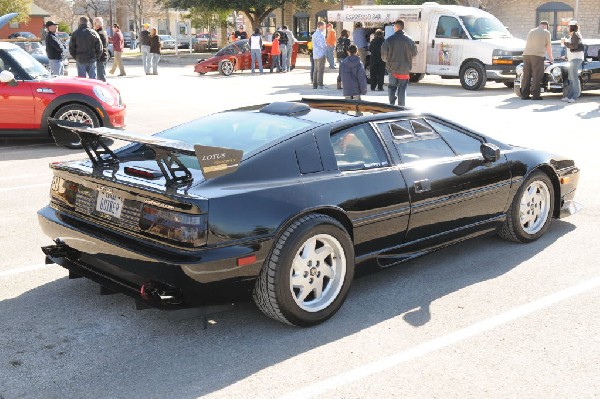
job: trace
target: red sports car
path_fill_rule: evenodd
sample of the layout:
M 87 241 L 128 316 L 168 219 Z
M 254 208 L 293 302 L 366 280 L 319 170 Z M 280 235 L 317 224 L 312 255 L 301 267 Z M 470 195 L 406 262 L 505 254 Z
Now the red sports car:
M 210 72 L 215 72 L 217 71 L 223 75 L 228 76 L 235 71 L 251 70 L 251 58 L 249 40 L 245 39 L 233 42 L 219 50 L 213 57 L 203 60 L 199 60 L 194 69 L 196 73 L 203 74 Z M 262 58 L 263 68 L 270 68 L 272 64 L 271 59 L 271 42 L 263 43 Z M 292 70 L 295 66 L 298 49 L 300 42 L 296 42 L 293 46 L 291 65 Z
M 50 72 L 30 55 L 19 47 L 11 43 L 0 42 L 0 136 L 24 137 L 29 136 L 44 136 L 49 134 L 47 121 L 49 117 L 83 123 L 98 127 L 123 128 L 126 110 L 118 90 L 111 85 L 102 81 L 73 77 L 63 77 L 51 76 Z

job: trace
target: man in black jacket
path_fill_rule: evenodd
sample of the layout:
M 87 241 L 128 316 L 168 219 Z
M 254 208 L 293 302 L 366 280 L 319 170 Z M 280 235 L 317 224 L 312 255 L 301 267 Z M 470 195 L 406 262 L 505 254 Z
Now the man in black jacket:
M 101 57 L 103 49 L 101 41 L 96 31 L 88 27 L 88 20 L 86 16 L 79 19 L 79 28 L 72 34 L 69 46 L 69 51 L 72 57 L 76 60 L 77 71 L 79 77 L 88 77 L 91 79 L 96 79 L 96 61 Z
M 95 17 L 93 21 L 94 30 L 97 32 L 101 42 L 103 48 L 102 53 L 97 60 L 97 79 L 102 81 L 106 81 L 106 73 L 105 71 L 106 67 L 106 63 L 108 59 L 109 54 L 108 49 L 108 39 L 106 31 L 104 30 L 103 21 L 103 17 Z
M 49 61 L 50 70 L 52 74 L 60 76 L 64 74 L 63 59 L 63 53 L 66 47 L 62 41 L 56 36 L 57 24 L 52 21 L 47 21 L 45 25 L 47 30 L 48 30 L 45 41 L 46 45 L 46 51 Z
M 394 29 L 395 33 L 386 39 L 381 48 L 381 60 L 386 63 L 386 68 L 389 73 L 389 82 L 388 87 L 390 104 L 394 105 L 397 99 L 400 106 L 405 106 L 406 89 L 408 85 L 410 72 L 412 65 L 413 57 L 417 55 L 417 48 L 412 38 L 404 33 L 404 21 L 399 20 L 394 23 Z

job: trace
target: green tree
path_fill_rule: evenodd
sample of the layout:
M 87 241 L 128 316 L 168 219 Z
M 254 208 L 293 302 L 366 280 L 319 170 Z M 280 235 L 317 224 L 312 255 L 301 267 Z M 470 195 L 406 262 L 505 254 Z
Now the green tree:
M 29 19 L 29 14 L 31 10 L 31 0 L 0 0 L 0 16 L 15 12 L 19 15 L 12 20 L 15 22 L 27 22 Z
M 194 7 L 199 7 L 218 12 L 218 11 L 235 10 L 243 12 L 250 21 L 253 29 L 260 26 L 260 23 L 273 11 L 284 6 L 295 4 L 298 8 L 303 9 L 308 8 L 309 0 L 232 0 L 228 1 L 218 0 L 161 0 L 167 7 L 187 9 Z

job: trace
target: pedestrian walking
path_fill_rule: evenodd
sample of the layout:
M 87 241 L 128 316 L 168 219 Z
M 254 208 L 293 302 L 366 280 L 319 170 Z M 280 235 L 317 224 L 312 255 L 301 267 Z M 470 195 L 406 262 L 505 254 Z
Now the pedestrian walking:
M 150 54 L 150 39 L 149 24 L 145 23 L 144 22 L 142 31 L 140 33 L 140 47 L 142 58 L 142 62 L 145 74 L 148 75 L 151 73 Z M 178 45 L 178 43 L 175 44 Z
M 49 61 L 49 65 L 52 75 L 62 76 L 64 73 L 63 59 L 66 48 L 65 44 L 56 36 L 56 33 L 58 24 L 52 21 L 47 21 L 45 24 L 47 31 L 45 42 L 46 46 L 46 51 Z
M 292 57 L 294 44 L 298 41 L 297 40 L 293 34 L 288 28 L 285 24 L 282 28 L 286 35 L 288 40 L 286 50 L 286 71 L 289 72 L 292 68 Z
M 313 58 L 315 65 L 313 79 L 313 89 L 318 89 L 316 88 L 325 89 L 323 82 L 326 55 L 325 28 L 325 24 L 322 20 L 317 23 L 317 28 L 314 33 L 312 42 L 313 44 Z
M 548 54 L 549 61 L 553 62 L 551 46 L 551 35 L 548 29 L 548 21 L 541 21 L 538 27 L 531 30 L 528 34 L 525 47 L 523 54 L 524 63 L 523 64 L 523 71 L 521 83 L 521 98 L 524 100 L 530 99 L 535 100 L 542 100 L 540 87 L 544 72 L 544 54 Z
M 576 21 L 569 21 L 569 39 L 562 38 L 561 41 L 563 45 L 567 48 L 567 58 L 569 62 L 568 73 L 568 77 L 569 83 L 567 95 L 561 100 L 570 103 L 575 102 L 579 97 L 581 93 L 581 85 L 579 79 L 579 71 L 584 59 L 584 46 L 582 42 L 582 37 L 579 31 L 579 27 Z
M 123 34 L 118 24 L 113 24 L 113 53 L 114 55 L 112 67 L 109 73 L 113 75 L 118 67 L 119 69 L 119 76 L 124 76 L 126 75 L 124 67 L 122 60 L 122 55 L 124 47 L 124 39 Z
M 271 55 L 270 72 L 272 73 L 275 68 L 277 73 L 281 72 L 280 57 L 281 53 L 279 45 L 279 33 L 275 32 L 273 35 L 272 40 Z
M 161 51 L 161 44 L 160 39 L 157 33 L 157 28 L 152 28 L 149 35 L 150 50 L 149 53 L 150 66 L 149 67 L 150 71 L 149 75 L 158 75 L 157 68 L 160 59 Z
M 404 33 L 404 20 L 397 20 L 394 24 L 393 28 L 395 33 L 385 40 L 381 48 L 381 57 L 383 62 L 386 62 L 386 68 L 389 73 L 389 82 L 388 86 L 389 96 L 389 103 L 393 106 L 398 99 L 398 105 L 405 106 L 406 92 L 413 57 L 417 55 L 417 49 L 414 40 Z
M 334 56 L 334 52 L 336 45 L 337 40 L 335 31 L 331 23 L 327 23 L 326 28 L 326 38 L 327 60 L 329 63 L 329 69 L 336 69 L 335 61 Z
M 255 64 L 258 63 L 259 70 L 260 74 L 263 74 L 262 55 L 262 39 L 261 34 L 259 28 L 255 28 L 254 32 L 250 38 L 251 62 L 251 73 L 255 74 Z
M 101 56 L 102 50 L 102 45 L 99 37 L 96 31 L 88 27 L 88 17 L 80 17 L 78 29 L 74 31 L 71 37 L 69 45 L 69 52 L 76 61 L 77 72 L 79 77 L 88 77 L 95 80 L 97 71 L 96 61 Z
M 381 29 L 377 29 L 374 34 L 374 38 L 369 45 L 369 51 L 371 55 L 370 60 L 370 80 L 371 90 L 383 91 L 384 78 L 385 74 L 385 63 L 381 57 L 381 48 L 384 42 L 384 33 Z
M 337 40 L 336 47 L 336 56 L 341 68 L 341 65 L 345 59 L 348 55 L 348 49 L 351 44 L 349 37 L 349 31 L 344 28 L 341 32 L 340 36 Z M 337 78 L 337 89 L 342 89 L 341 71 Z
M 363 26 L 361 22 L 356 22 L 353 33 L 353 42 L 357 47 L 359 56 L 363 65 L 366 65 L 366 60 L 368 48 L 368 40 L 367 38 L 369 34 L 367 30 Z
M 94 29 L 97 33 L 100 39 L 103 48 L 101 54 L 97 60 L 97 79 L 102 81 L 106 81 L 106 62 L 107 64 L 109 54 L 108 49 L 108 39 L 106 31 L 104 29 L 104 22 L 102 17 L 95 17 L 93 20 Z
M 362 95 L 367 94 L 367 82 L 365 69 L 358 55 L 358 48 L 354 45 L 350 45 L 348 49 L 348 56 L 340 66 L 340 70 L 343 88 L 343 94 L 347 100 L 348 99 L 360 100 Z
M 283 73 L 287 72 L 288 67 L 287 62 L 287 51 L 289 38 L 286 33 L 283 29 L 276 31 L 279 35 L 279 43 L 281 55 L 281 66 Z

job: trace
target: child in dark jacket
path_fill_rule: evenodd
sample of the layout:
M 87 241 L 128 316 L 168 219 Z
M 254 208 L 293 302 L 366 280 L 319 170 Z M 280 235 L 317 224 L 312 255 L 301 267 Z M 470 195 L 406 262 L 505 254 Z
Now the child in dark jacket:
M 343 91 L 343 95 L 348 99 L 360 100 L 362 95 L 367 94 L 367 82 L 365 69 L 357 55 L 358 49 L 356 45 L 350 45 L 348 48 L 348 57 L 341 64 L 340 68 Z

